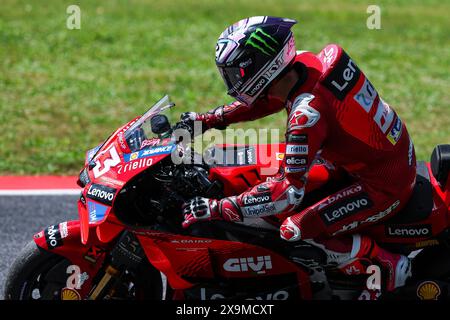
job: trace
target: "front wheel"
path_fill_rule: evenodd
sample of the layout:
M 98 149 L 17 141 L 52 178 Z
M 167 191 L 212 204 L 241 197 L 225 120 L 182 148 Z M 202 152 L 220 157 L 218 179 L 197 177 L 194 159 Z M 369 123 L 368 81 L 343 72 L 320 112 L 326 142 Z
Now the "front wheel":
M 67 278 L 66 270 L 70 263 L 67 259 L 42 249 L 37 246 L 34 241 L 30 241 L 26 246 L 19 254 L 10 269 L 6 279 L 4 298 L 7 300 L 59 300 L 61 289 L 65 287 Z
M 61 290 L 66 287 L 67 277 L 67 267 L 71 265 L 70 261 L 63 257 L 39 248 L 32 240 L 19 254 L 9 271 L 6 281 L 4 295 L 5 300 L 61 300 Z M 152 266 L 147 262 L 139 266 L 138 270 L 123 272 L 120 281 L 116 282 L 116 287 L 112 296 L 100 296 L 99 299 L 118 299 L 122 300 L 149 299 L 153 300 L 170 299 L 171 295 L 171 289 L 164 285 L 162 275 Z

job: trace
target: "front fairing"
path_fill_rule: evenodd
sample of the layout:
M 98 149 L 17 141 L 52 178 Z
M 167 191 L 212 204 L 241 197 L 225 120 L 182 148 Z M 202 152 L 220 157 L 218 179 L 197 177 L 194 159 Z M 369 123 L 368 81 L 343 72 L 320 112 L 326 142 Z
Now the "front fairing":
M 151 117 L 160 113 L 169 104 L 160 104 L 164 98 L 142 116 L 136 118 L 117 130 L 101 145 L 87 152 L 85 167 L 81 171 L 78 183 L 84 188 L 78 204 L 81 227 L 82 242 L 87 243 L 90 225 L 99 225 L 106 221 L 114 209 L 114 202 L 117 196 L 129 181 L 170 155 L 177 149 L 177 145 L 169 138 L 151 137 L 149 130 L 143 135 L 144 139 L 140 140 L 138 144 L 130 145 L 130 135 L 136 132 L 144 131 L 143 128 Z

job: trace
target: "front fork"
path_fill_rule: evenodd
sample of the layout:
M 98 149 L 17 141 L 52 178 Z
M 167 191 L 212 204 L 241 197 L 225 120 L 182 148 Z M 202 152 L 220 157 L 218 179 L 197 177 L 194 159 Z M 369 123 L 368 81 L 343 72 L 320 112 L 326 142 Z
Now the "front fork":
M 143 250 L 135 236 L 131 233 L 125 230 L 120 237 L 116 245 L 111 252 L 111 260 L 105 269 L 105 273 L 94 289 L 87 297 L 88 300 L 94 300 L 111 297 L 115 294 L 116 286 L 119 283 L 125 269 L 136 269 L 141 263 L 145 256 Z

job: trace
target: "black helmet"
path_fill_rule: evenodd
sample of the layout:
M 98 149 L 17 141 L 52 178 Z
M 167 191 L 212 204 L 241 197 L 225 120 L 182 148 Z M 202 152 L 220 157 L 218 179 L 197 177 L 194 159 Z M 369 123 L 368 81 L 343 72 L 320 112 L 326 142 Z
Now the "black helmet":
M 295 58 L 295 47 L 293 34 L 290 29 L 297 21 L 290 19 L 266 16 L 257 16 L 241 20 L 226 29 L 219 37 L 216 47 L 216 64 L 228 90 L 229 95 L 250 106 L 267 87 L 289 64 Z

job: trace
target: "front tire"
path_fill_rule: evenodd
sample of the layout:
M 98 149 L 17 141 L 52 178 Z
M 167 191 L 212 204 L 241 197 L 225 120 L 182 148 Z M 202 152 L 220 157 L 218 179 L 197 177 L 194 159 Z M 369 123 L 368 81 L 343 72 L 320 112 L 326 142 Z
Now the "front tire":
M 30 241 L 19 254 L 10 269 L 6 279 L 4 295 L 4 300 L 59 300 L 61 289 L 65 286 L 67 277 L 66 270 L 70 263 L 67 259 L 42 249 L 37 246 L 34 241 Z

